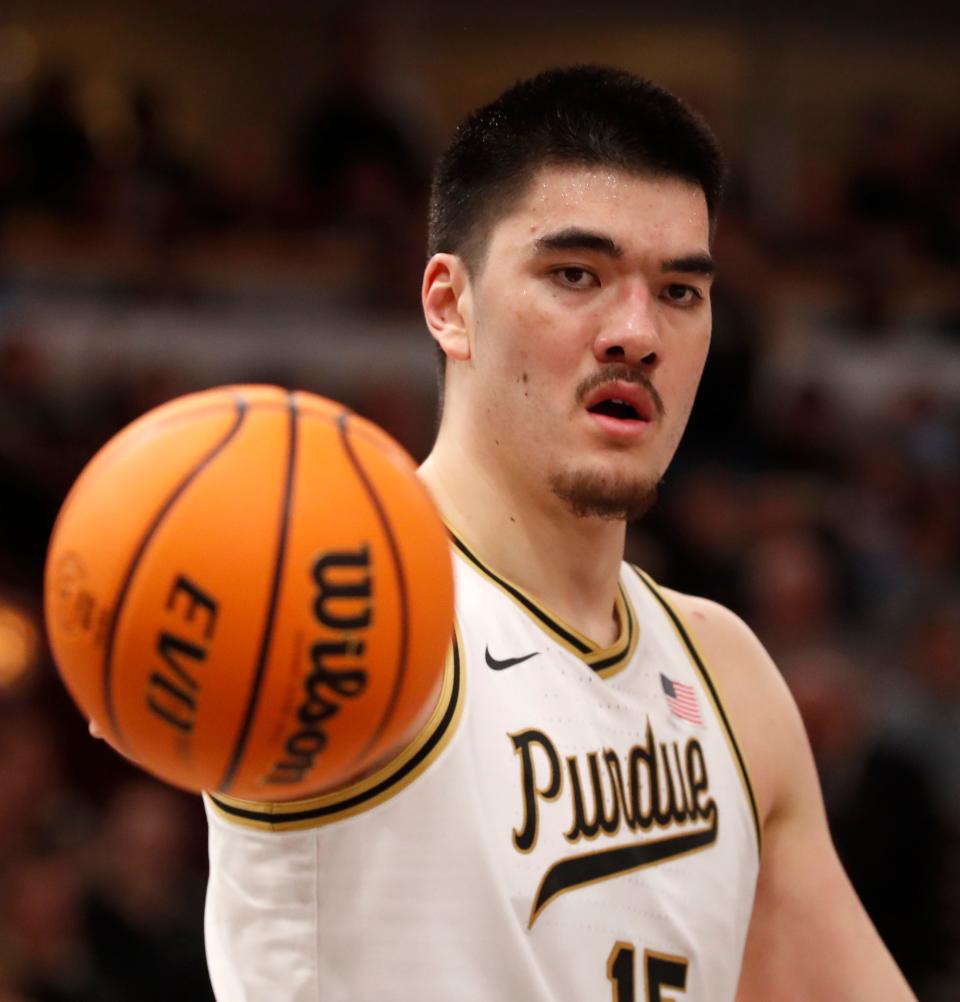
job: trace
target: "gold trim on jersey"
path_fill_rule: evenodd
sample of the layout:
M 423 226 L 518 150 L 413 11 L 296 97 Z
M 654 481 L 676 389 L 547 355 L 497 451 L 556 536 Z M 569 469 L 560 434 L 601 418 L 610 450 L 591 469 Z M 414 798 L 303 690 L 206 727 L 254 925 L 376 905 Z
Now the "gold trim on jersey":
M 375 772 L 345 788 L 313 798 L 296 801 L 267 803 L 244 800 L 220 793 L 204 792 L 205 796 L 218 813 L 234 823 L 261 830 L 277 831 L 318 827 L 362 812 L 392 797 L 420 775 L 448 744 L 459 723 L 464 703 L 464 663 L 458 625 L 454 623 L 454 634 L 447 655 L 439 699 L 428 721 L 409 745 L 398 755 Z
M 762 851 L 762 828 L 753 786 L 745 760 L 734 732 L 730 718 L 724 706 L 717 688 L 707 667 L 706 662 L 693 639 L 692 632 L 681 615 L 662 593 L 658 585 L 640 568 L 631 565 L 641 580 L 665 610 L 672 627 L 685 648 L 703 683 L 717 716 L 723 725 L 724 734 L 742 782 L 754 824 L 758 853 Z
M 523 589 L 497 574 L 478 558 L 447 522 L 447 527 L 457 553 L 495 585 L 535 622 L 548 636 L 562 647 L 579 658 L 599 675 L 605 678 L 611 677 L 626 667 L 635 650 L 638 637 L 637 619 L 623 583 L 619 580 L 614 610 L 620 627 L 619 635 L 612 645 L 602 647 L 580 632 L 554 615 Z

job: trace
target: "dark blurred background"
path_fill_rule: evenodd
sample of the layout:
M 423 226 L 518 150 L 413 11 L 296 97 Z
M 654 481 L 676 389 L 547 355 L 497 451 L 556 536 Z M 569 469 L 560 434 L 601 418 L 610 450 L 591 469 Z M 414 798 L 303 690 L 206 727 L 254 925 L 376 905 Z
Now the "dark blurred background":
M 435 417 L 434 359 L 418 309 L 429 166 L 461 115 L 518 78 L 554 64 L 585 60 L 618 64 L 664 83 L 688 99 L 715 126 L 734 168 L 716 248 L 715 346 L 689 432 L 653 515 L 631 532 L 631 555 L 667 585 L 712 596 L 745 616 L 777 659 L 801 707 L 818 761 L 834 838 L 855 885 L 889 946 L 924 1002 L 960 1001 L 960 448 L 960 14 L 943 4 L 809 4 L 803 18 L 747 3 L 722 16 L 708 3 L 639 4 L 464 2 L 452 14 L 425 2 L 340 6 L 304 0 L 87 0 L 83 3 L 6 0 L 0 11 L 0 1001 L 209 1000 L 202 950 L 204 829 L 199 800 L 154 784 L 89 735 L 59 683 L 42 639 L 41 590 L 45 542 L 67 488 L 100 443 L 145 409 L 183 392 L 232 381 L 281 383 L 334 396 L 390 430 L 419 460 L 430 447 Z

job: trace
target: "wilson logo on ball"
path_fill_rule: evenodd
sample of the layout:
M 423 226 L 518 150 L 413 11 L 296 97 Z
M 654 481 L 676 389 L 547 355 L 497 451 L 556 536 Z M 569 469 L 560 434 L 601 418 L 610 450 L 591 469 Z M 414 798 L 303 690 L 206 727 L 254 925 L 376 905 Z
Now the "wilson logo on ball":
M 304 698 L 299 707 L 296 720 L 301 726 L 288 737 L 284 745 L 285 756 L 276 762 L 265 782 L 273 784 L 299 783 L 313 766 L 316 756 L 324 750 L 328 739 L 323 724 L 339 713 L 344 701 L 361 697 L 367 686 L 367 670 L 359 661 L 365 654 L 366 642 L 355 634 L 371 625 L 373 611 L 369 548 L 365 545 L 356 550 L 328 552 L 317 559 L 312 567 L 312 576 L 318 589 L 312 610 L 319 625 L 341 636 L 318 639 L 310 646 L 310 670 L 304 681 Z

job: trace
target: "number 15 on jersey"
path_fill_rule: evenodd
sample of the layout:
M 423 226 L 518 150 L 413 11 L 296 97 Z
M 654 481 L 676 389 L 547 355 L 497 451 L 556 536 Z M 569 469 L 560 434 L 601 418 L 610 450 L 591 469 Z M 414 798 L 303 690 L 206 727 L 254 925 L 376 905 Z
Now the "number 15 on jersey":
M 685 988 L 688 963 L 687 959 L 646 950 L 643 957 L 644 976 L 646 992 L 645 1002 L 672 1002 L 671 998 L 663 995 L 661 989 L 665 987 L 677 988 L 682 992 Z M 611 983 L 613 1002 L 640 1002 L 635 992 L 635 949 L 631 944 L 618 940 L 609 954 L 607 965 L 607 976 Z

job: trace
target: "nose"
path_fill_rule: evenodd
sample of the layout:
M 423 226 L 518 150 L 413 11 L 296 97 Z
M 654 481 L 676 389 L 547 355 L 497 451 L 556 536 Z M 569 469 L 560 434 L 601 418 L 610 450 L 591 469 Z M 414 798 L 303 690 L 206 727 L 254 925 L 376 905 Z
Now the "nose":
M 656 305 L 646 284 L 637 282 L 625 289 L 616 304 L 612 305 L 604 317 L 601 329 L 594 342 L 594 353 L 598 362 L 620 362 L 648 370 L 654 369 L 662 357 L 662 345 L 657 324 Z

